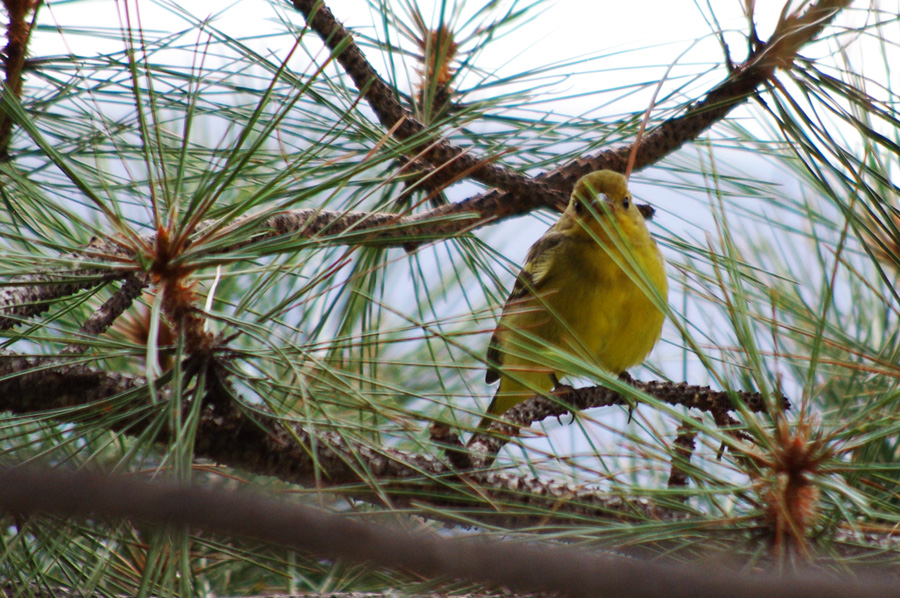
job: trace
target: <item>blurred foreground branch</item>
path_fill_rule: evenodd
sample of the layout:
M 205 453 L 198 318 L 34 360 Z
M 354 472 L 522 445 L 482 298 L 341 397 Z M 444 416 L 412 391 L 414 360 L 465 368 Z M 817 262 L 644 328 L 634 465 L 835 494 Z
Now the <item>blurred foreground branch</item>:
M 257 540 L 306 552 L 317 558 L 342 559 L 394 569 L 412 571 L 421 576 L 460 578 L 519 591 L 549 591 L 572 597 L 622 596 L 632 598 L 681 598 L 779 596 L 783 598 L 876 598 L 896 595 L 896 582 L 860 575 L 839 579 L 822 570 L 809 570 L 793 575 L 751 574 L 717 564 L 675 566 L 599 555 L 582 550 L 532 543 L 526 546 L 504 541 L 464 538 L 449 539 L 382 526 L 374 526 L 307 507 L 256 496 L 172 485 L 135 479 L 28 467 L 0 470 L 0 507 L 19 516 L 46 513 L 60 516 L 109 520 L 127 518 L 159 525 L 172 525 Z

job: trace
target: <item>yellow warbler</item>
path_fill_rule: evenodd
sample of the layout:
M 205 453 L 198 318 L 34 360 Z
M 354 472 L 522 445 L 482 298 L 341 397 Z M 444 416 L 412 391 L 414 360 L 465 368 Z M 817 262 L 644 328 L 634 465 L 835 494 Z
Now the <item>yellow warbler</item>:
M 565 372 L 546 365 L 548 348 L 556 348 L 582 357 L 617 375 L 643 361 L 661 335 L 664 315 L 654 294 L 665 301 L 667 290 L 664 258 L 649 233 L 643 216 L 633 201 L 624 176 L 609 169 L 590 173 L 578 180 L 565 213 L 531 248 L 506 304 L 488 350 L 486 383 L 500 380 L 499 389 L 479 427 L 484 428 L 498 415 L 539 392 L 552 390 Z

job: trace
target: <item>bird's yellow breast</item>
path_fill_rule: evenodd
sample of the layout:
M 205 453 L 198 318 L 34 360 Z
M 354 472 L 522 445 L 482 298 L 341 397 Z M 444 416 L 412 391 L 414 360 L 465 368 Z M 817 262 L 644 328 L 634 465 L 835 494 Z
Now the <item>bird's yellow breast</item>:
M 568 304 L 565 320 L 581 322 L 575 330 L 597 364 L 610 372 L 618 374 L 642 362 L 660 337 L 664 316 L 650 295 L 655 291 L 642 288 L 650 284 L 659 296 L 666 298 L 667 288 L 663 258 L 653 242 L 634 249 L 632 260 L 642 268 L 643 279 L 637 274 L 624 271 L 604 249 L 595 243 L 583 250 L 593 252 L 595 256 L 578 255 L 574 258 L 588 265 L 581 274 L 581 282 L 573 280 L 563 284 L 561 289 L 579 288 L 584 289 L 574 293 L 571 302 L 561 297 L 560 304 Z M 581 309 L 590 312 L 591 317 L 579 318 L 577 314 Z M 632 269 L 625 263 L 626 270 Z
M 504 316 L 500 324 L 500 343 L 508 350 L 503 359 L 504 370 L 515 374 L 502 376 L 499 392 L 490 409 L 490 413 L 501 413 L 534 393 L 534 389 L 549 390 L 553 387 L 551 373 L 561 377 L 566 373 L 541 364 L 548 345 L 570 352 L 617 375 L 644 360 L 660 336 L 665 316 L 650 295 L 654 292 L 665 301 L 667 289 L 663 258 L 653 240 L 631 247 L 628 259 L 612 248 L 604 247 L 593 239 L 589 239 L 567 243 L 554 256 L 554 264 L 550 266 L 539 297 L 530 297 Z M 637 266 L 643 274 L 635 274 L 629 262 Z
M 554 354 L 556 349 L 573 354 L 585 361 L 617 375 L 642 361 L 660 337 L 667 291 L 664 260 L 628 190 L 625 176 L 605 169 L 585 175 L 576 183 L 569 205 L 559 220 L 533 245 L 504 309 L 488 351 L 486 381 L 500 380 L 500 386 L 488 410 L 492 415 L 501 413 L 538 392 L 550 390 L 566 372 L 559 369 L 567 365 Z M 485 417 L 480 427 L 488 425 L 491 419 Z

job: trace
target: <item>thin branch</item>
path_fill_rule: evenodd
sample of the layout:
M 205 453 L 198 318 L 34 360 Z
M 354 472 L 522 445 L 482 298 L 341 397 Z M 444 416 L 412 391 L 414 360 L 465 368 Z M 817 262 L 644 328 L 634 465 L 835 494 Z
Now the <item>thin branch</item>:
M 108 300 L 79 328 L 78 335 L 89 340 L 98 336 L 106 331 L 124 311 L 130 307 L 135 299 L 139 297 L 150 281 L 146 275 L 131 274 L 123 283 L 117 292 Z M 85 343 L 71 344 L 63 350 L 63 354 L 82 354 L 88 349 L 89 345 Z
M 435 237 L 443 238 L 464 233 L 484 222 L 480 215 L 455 213 L 445 207 L 425 214 L 406 216 L 390 213 L 353 212 L 315 209 L 303 209 L 280 212 L 268 218 L 249 216 L 235 219 L 224 230 L 230 230 L 254 220 L 258 233 L 244 235 L 245 240 L 216 248 L 215 255 L 222 255 L 281 236 L 307 240 L 322 237 L 325 243 L 395 246 L 404 246 Z M 94 238 L 81 255 L 70 255 L 72 260 L 85 262 L 85 268 L 54 269 L 19 277 L 14 280 L 15 285 L 0 287 L 0 330 L 10 329 L 47 310 L 54 301 L 101 284 L 134 276 L 137 263 L 117 238 L 105 239 Z M 210 220 L 197 224 L 194 239 L 214 231 L 222 232 L 221 222 Z M 140 237 L 141 246 L 155 247 L 157 235 L 153 233 Z M 110 263 L 109 268 L 98 268 L 97 263 Z M 439 215 L 441 211 L 451 212 L 446 216 Z
M 523 428 L 552 417 L 559 417 L 573 411 L 615 405 L 632 407 L 633 402 L 618 392 L 602 386 L 575 388 L 568 387 L 552 392 L 553 399 L 537 395 L 520 403 L 506 412 L 482 432 L 474 434 L 468 444 L 472 467 L 479 468 L 489 466 L 500 449 Z M 750 412 L 763 413 L 767 411 L 765 399 L 758 393 L 743 391 L 727 392 L 711 390 L 708 386 L 689 385 L 685 382 L 678 383 L 653 381 L 644 382 L 633 380 L 629 384 L 665 403 L 711 413 L 717 422 L 730 411 L 734 411 L 737 403 L 742 403 Z M 790 402 L 784 397 L 780 408 L 790 410 Z
M 26 59 L 29 39 L 34 27 L 34 17 L 30 23 L 27 20 L 28 13 L 34 11 L 36 16 L 37 8 L 39 4 L 39 0 L 2 0 L 8 18 L 6 30 L 7 44 L 2 53 L 5 76 L 6 93 L 12 94 L 17 98 L 21 97 L 22 85 L 22 74 Z M 9 159 L 9 145 L 12 137 L 13 127 L 12 118 L 0 108 L 0 161 L 5 161 Z
M 429 129 L 400 105 L 394 90 L 377 73 L 353 39 L 351 33 L 337 21 L 329 8 L 321 0 L 293 0 L 293 6 L 302 13 L 308 24 L 321 38 L 364 96 L 385 128 L 401 140 L 422 140 L 409 150 L 410 156 L 417 155 L 440 169 L 445 178 L 452 179 L 464 173 L 468 176 L 489 186 L 504 189 L 518 194 L 537 193 L 555 195 L 557 191 L 534 181 L 522 174 L 495 164 L 491 160 L 473 155 L 443 140 L 435 142 Z
M 697 433 L 697 428 L 687 423 L 683 423 L 678 427 L 672 455 L 670 476 L 669 477 L 667 486 L 671 489 L 676 488 L 682 488 L 687 486 L 689 474 L 686 468 L 689 464 L 695 448 L 695 440 Z
M 55 301 L 112 281 L 126 279 L 135 274 L 136 265 L 130 264 L 123 268 L 114 266 L 135 259 L 126 252 L 121 244 L 94 238 L 81 254 L 72 254 L 68 256 L 74 264 L 83 263 L 83 267 L 73 266 L 64 270 L 59 268 L 40 271 L 15 278 L 10 285 L 0 286 L 0 330 L 10 329 L 48 310 Z M 102 264 L 107 261 L 111 266 L 104 268 L 98 267 L 98 263 Z M 97 251 L 97 247 L 102 247 L 102 252 Z

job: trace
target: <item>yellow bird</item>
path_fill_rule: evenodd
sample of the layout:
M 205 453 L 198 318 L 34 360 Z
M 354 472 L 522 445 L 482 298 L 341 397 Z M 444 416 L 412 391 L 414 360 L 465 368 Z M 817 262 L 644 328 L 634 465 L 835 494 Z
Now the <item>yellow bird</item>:
M 577 355 L 617 375 L 642 362 L 659 339 L 665 316 L 658 305 L 666 300 L 668 286 L 665 273 L 665 261 L 628 189 L 625 177 L 617 172 L 603 170 L 587 174 L 577 182 L 566 210 L 561 217 L 529 250 L 525 264 L 506 303 L 488 349 L 486 383 L 501 382 L 480 428 L 486 428 L 499 415 L 537 393 L 554 389 L 565 372 L 547 365 L 549 347 Z

